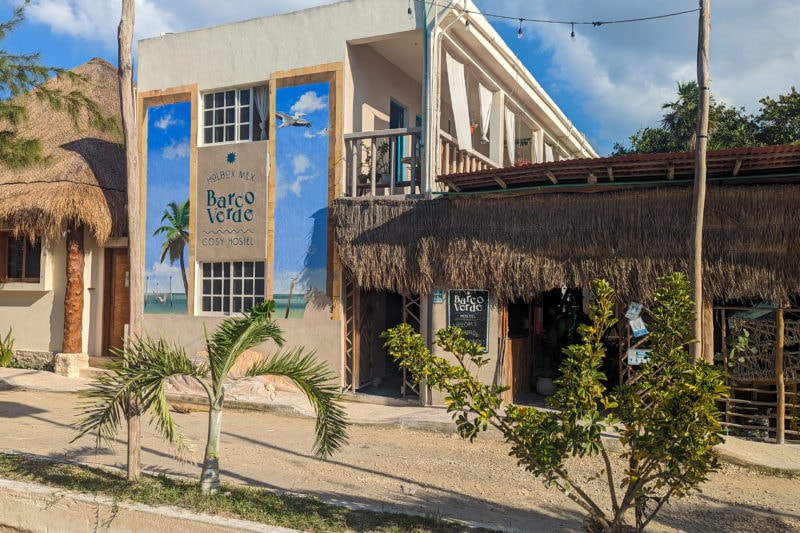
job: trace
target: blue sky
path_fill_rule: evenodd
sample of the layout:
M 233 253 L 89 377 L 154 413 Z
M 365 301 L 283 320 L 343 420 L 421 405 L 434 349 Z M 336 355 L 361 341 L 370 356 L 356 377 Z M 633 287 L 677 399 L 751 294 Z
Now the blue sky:
M 579 130 L 583 132 L 602 156 L 609 152 L 615 141 L 624 141 L 640 127 L 654 125 L 661 116 L 660 105 L 674 97 L 677 82 L 696 78 L 697 13 L 660 20 L 626 24 L 576 25 L 574 42 L 570 37 L 570 25 L 524 23 L 522 39 L 517 39 L 518 18 L 584 22 L 629 19 L 697 9 L 698 0 L 672 0 L 668 2 L 646 2 L 639 0 L 474 0 L 483 13 L 510 18 L 486 17 Z M 800 3 L 796 0 L 716 0 L 712 1 L 710 67 L 713 94 L 718 101 L 757 112 L 759 98 L 787 93 L 792 85 L 797 85 L 800 71 Z M 121 9 L 119 0 L 32 0 L 25 24 L 3 44 L 11 52 L 41 51 L 45 64 L 72 68 L 98 55 L 116 64 L 116 31 Z M 220 9 L 218 2 L 210 0 L 137 0 L 136 39 L 326 4 L 334 0 L 237 0 Z M 0 16 L 6 18 L 20 1 L 0 0 Z M 397 1 L 400 16 L 405 16 L 406 2 Z

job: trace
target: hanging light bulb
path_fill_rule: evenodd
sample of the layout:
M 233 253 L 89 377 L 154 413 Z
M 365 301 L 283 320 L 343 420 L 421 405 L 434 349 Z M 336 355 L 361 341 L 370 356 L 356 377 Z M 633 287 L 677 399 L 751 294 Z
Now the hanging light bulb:
M 469 13 L 467 11 L 465 21 L 465 27 L 468 31 L 471 30 L 471 25 L 469 17 Z
M 571 31 L 571 38 L 572 42 L 574 42 L 576 41 L 576 37 L 574 29 L 574 22 L 572 22 L 571 25 L 572 30 Z
M 521 39 L 523 35 L 522 24 L 523 20 L 521 17 L 519 20 L 519 26 L 517 34 L 517 36 L 520 40 Z
M 412 11 L 411 4 L 411 0 L 409 0 L 408 4 L 407 13 L 409 19 L 413 18 L 412 17 Z

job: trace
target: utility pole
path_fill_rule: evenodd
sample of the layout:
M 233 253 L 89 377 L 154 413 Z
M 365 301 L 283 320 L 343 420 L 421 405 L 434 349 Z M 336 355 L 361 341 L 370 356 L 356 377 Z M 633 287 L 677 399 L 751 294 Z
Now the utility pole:
M 127 183 L 128 233 L 130 312 L 128 337 L 125 342 L 125 350 L 129 350 L 129 343 L 142 333 L 143 294 L 142 289 L 142 242 L 139 229 L 140 219 L 139 171 L 138 158 L 138 139 L 134 98 L 132 59 L 132 49 L 135 14 L 135 0 L 123 0 L 121 17 L 118 29 L 118 72 L 122 125 L 125 144 Z M 141 440 L 140 403 L 136 397 L 130 397 L 126 414 L 128 429 L 127 460 L 127 480 L 132 481 L 138 480 L 141 470 Z
M 700 9 L 697 56 L 697 81 L 699 93 L 695 157 L 694 206 L 693 210 L 694 220 L 694 235 L 691 256 L 691 276 L 694 292 L 695 314 L 694 336 L 698 342 L 694 345 L 693 358 L 696 362 L 701 359 L 712 360 L 713 354 L 703 354 L 704 339 L 702 326 L 704 302 L 703 287 L 703 241 L 704 211 L 706 191 L 706 153 L 707 149 L 710 96 L 710 85 L 708 63 L 708 57 L 710 22 L 710 0 L 699 0 Z

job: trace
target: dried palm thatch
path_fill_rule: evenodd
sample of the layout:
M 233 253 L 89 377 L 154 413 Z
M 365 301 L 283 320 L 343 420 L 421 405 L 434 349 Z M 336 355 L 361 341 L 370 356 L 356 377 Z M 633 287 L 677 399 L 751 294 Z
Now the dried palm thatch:
M 692 217 L 692 187 L 677 186 L 646 188 L 591 194 L 566 193 L 511 196 L 449 197 L 432 200 L 340 199 L 334 203 L 333 216 L 338 253 L 345 270 L 363 289 L 388 290 L 406 294 L 430 294 L 433 288 L 488 288 L 499 299 L 531 299 L 540 292 L 564 285 L 588 287 L 593 278 L 606 278 L 623 299 L 649 300 L 658 277 L 675 271 L 688 272 Z M 711 187 L 707 194 L 704 242 L 704 292 L 715 300 L 756 297 L 783 302 L 800 291 L 800 239 L 796 239 L 796 228 L 800 227 L 800 185 Z
M 17 129 L 22 136 L 40 140 L 47 160 L 30 168 L 12 169 L 0 163 L 0 227 L 28 237 L 38 235 L 58 239 L 69 224 L 81 224 L 88 228 L 101 245 L 111 236 L 125 235 L 127 231 L 125 157 L 119 131 L 104 132 L 88 125 L 84 115 L 77 129 L 68 113 L 55 111 L 46 103 L 28 93 L 16 100 L 28 109 L 28 120 Z M 104 60 L 95 58 L 73 70 L 85 78 L 84 82 L 78 83 L 54 77 L 45 84 L 49 87 L 70 90 L 74 87 L 95 101 L 106 116 L 120 120 L 120 110 L 116 68 Z

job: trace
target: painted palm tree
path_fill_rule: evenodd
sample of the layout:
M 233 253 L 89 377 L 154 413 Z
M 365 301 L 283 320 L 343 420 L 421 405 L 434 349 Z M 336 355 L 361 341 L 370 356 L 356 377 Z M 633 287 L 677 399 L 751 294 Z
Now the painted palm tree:
M 153 237 L 165 233 L 165 240 L 162 246 L 162 254 L 160 260 L 161 264 L 169 254 L 170 265 L 179 260 L 185 293 L 188 297 L 188 281 L 185 264 L 185 249 L 189 242 L 189 226 L 190 222 L 189 215 L 189 198 L 180 204 L 170 202 L 164 212 L 161 221 L 167 223 L 159 227 L 153 232 Z
M 225 380 L 240 355 L 249 349 L 271 340 L 280 347 L 284 342 L 280 329 L 271 316 L 275 306 L 274 301 L 267 301 L 254 307 L 242 315 L 224 320 L 210 337 L 206 330 L 207 363 L 196 365 L 191 362 L 182 348 L 148 337 L 136 338 L 128 352 L 119 353 L 121 359 L 109 366 L 111 373 L 95 378 L 82 406 L 76 439 L 96 431 L 96 447 L 112 442 L 121 424 L 129 398 L 139 396 L 143 410 L 150 413 L 160 434 L 174 446 L 178 457 L 186 457 L 191 446 L 171 417 L 163 382 L 168 376 L 184 375 L 195 379 L 205 391 L 209 404 L 208 435 L 200 480 L 202 493 L 216 493 L 219 488 L 219 445 L 226 386 Z M 242 378 L 269 375 L 285 376 L 293 381 L 306 395 L 316 412 L 314 453 L 325 459 L 347 441 L 347 421 L 336 385 L 332 384 L 333 375 L 324 363 L 317 362 L 312 354 L 298 348 L 257 361 L 247 370 Z

